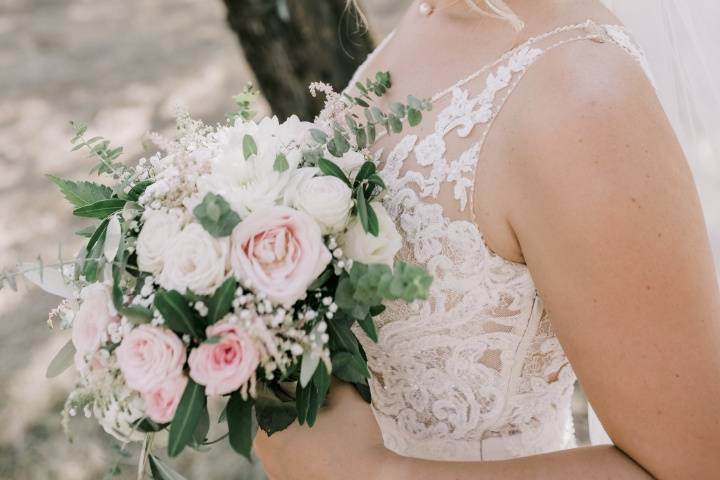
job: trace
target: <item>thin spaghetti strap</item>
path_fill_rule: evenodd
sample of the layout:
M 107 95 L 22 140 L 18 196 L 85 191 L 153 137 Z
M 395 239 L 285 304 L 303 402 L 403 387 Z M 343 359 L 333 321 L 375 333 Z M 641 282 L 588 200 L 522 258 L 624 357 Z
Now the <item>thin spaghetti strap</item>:
M 645 71 L 652 83 L 652 78 L 643 51 L 631 38 L 624 27 L 616 25 L 602 25 L 589 20 L 581 24 L 562 27 L 537 37 L 532 38 L 517 48 L 512 50 L 493 65 L 495 70 L 488 74 L 485 88 L 478 98 L 483 99 L 486 103 L 485 108 L 490 112 L 486 122 L 482 122 L 478 147 L 477 159 L 481 156 L 489 134 L 498 116 L 510 97 L 524 77 L 530 66 L 546 53 L 567 44 L 587 39 L 599 43 L 608 43 L 616 45 L 635 59 Z M 486 68 L 462 80 L 445 92 L 441 92 L 440 96 L 449 93 L 479 76 Z M 539 42 L 558 35 L 562 37 L 549 45 L 538 46 Z M 471 199 L 470 206 L 472 221 L 477 221 L 475 204 Z M 473 170 L 473 179 L 470 198 L 473 199 L 477 172 Z M 577 35 L 563 36 L 562 33 L 578 31 Z M 476 170 L 479 162 L 475 162 Z

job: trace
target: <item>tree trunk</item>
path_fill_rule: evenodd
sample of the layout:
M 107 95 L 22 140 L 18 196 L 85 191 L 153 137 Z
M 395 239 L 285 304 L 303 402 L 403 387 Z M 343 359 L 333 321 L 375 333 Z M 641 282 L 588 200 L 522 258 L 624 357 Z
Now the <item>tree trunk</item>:
M 311 98 L 307 86 L 314 81 L 325 82 L 340 90 L 346 86 L 358 66 L 372 50 L 373 44 L 367 29 L 356 24 L 356 13 L 351 6 L 346 12 L 346 0 L 224 0 L 228 10 L 228 24 L 237 35 L 248 62 L 255 74 L 259 88 L 267 99 L 274 113 L 283 119 L 292 114 L 296 114 L 303 119 L 312 120 L 322 107 L 322 98 Z

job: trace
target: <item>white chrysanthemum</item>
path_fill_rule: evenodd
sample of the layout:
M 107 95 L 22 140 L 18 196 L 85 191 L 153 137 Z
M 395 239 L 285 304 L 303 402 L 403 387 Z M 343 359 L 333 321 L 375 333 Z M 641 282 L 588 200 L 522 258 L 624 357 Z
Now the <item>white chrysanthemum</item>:
M 234 211 L 243 216 L 258 209 L 282 203 L 286 188 L 302 159 L 302 149 L 307 147 L 310 140 L 309 131 L 313 124 L 300 121 L 294 115 L 281 124 L 276 117 L 264 118 L 260 123 L 239 121 L 233 126 L 218 130 L 214 157 L 211 162 L 211 172 L 197 179 L 200 196 L 210 192 L 220 195 L 230 204 Z M 252 136 L 258 152 L 245 159 L 243 142 L 246 135 Z M 286 168 L 282 171 L 276 167 L 276 160 L 279 154 L 283 154 L 287 162 Z

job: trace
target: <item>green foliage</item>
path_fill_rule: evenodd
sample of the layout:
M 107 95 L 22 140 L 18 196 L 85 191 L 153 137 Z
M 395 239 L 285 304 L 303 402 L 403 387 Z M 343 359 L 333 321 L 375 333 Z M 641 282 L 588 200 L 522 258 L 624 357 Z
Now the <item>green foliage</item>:
M 334 176 L 338 178 L 352 188 L 352 184 L 345 174 L 339 166 L 333 162 L 324 158 L 320 158 L 318 162 L 318 166 L 322 172 L 326 175 Z
M 361 356 L 346 352 L 337 352 L 332 356 L 333 374 L 343 381 L 350 383 L 364 383 L 370 375 L 365 362 Z
M 101 200 L 91 204 L 80 207 L 73 210 L 73 214 L 80 217 L 104 219 L 121 210 L 127 201 L 116 198 L 112 198 L 110 199 Z
M 266 388 L 259 388 L 258 396 L 255 401 L 255 407 L 256 419 L 259 427 L 269 436 L 277 432 L 284 430 L 292 424 L 297 419 L 297 410 L 295 402 L 291 401 L 284 401 L 277 397 L 273 392 Z
M 282 153 L 278 153 L 274 161 L 273 168 L 276 171 L 281 173 L 287 171 L 289 168 L 289 164 L 286 155 Z
M 196 206 L 193 212 L 199 222 L 207 232 L 216 237 L 224 237 L 230 235 L 235 226 L 241 221 L 240 216 L 232 210 L 230 206 L 222 196 L 212 193 L 208 193 L 200 204 Z
M 49 179 L 58 186 L 65 197 L 70 203 L 76 207 L 82 207 L 90 205 L 100 201 L 110 199 L 112 195 L 112 189 L 104 185 L 85 181 L 76 182 L 60 178 L 52 175 L 48 175 Z
M 125 169 L 125 166 L 121 163 L 114 161 L 120 156 L 123 151 L 122 147 L 112 148 L 110 141 L 100 136 L 93 137 L 89 139 L 85 139 L 84 135 L 87 130 L 87 125 L 82 123 L 76 123 L 71 121 L 70 124 L 75 129 L 75 134 L 71 141 L 74 146 L 72 150 L 75 151 L 83 148 L 87 148 L 91 156 L 98 156 L 99 162 L 96 166 L 92 168 L 91 173 L 120 175 Z
M 146 180 L 137 183 L 131 187 L 126 196 L 128 201 L 132 201 L 136 202 L 142 195 L 148 187 L 155 182 L 151 180 Z
M 325 401 L 330 384 L 330 375 L 322 361 L 317 368 L 310 382 L 304 388 L 299 382 L 296 387 L 296 405 L 298 422 L 302 425 L 306 423 L 312 428 L 317 418 L 318 413 Z
M 246 161 L 253 155 L 257 154 L 257 145 L 254 139 L 251 135 L 247 134 L 243 136 L 243 154 Z
M 170 425 L 168 444 L 168 454 L 172 457 L 179 455 L 186 446 L 191 442 L 193 435 L 206 407 L 206 397 L 202 386 L 195 383 L 192 379 L 188 379 L 188 383 L 179 403 L 174 417 Z
M 203 322 L 197 316 L 194 310 L 190 307 L 186 298 L 180 292 L 174 291 L 167 291 L 161 290 L 156 293 L 154 301 L 154 305 L 163 317 L 166 326 L 172 330 L 181 334 L 188 334 L 197 339 L 201 339 L 205 337 Z
M 51 361 L 47 368 L 46 374 L 46 378 L 53 378 L 58 376 L 73 364 L 74 357 L 76 350 L 71 340 L 68 340 L 67 342 L 60 350 Z
M 206 302 L 208 308 L 207 323 L 211 325 L 215 323 L 224 317 L 230 312 L 237 287 L 237 282 L 234 277 L 230 277 L 221 284 L 212 296 Z
M 253 438 L 253 420 L 252 416 L 253 402 L 251 398 L 243 399 L 239 392 L 235 391 L 231 395 L 226 408 L 226 413 L 229 431 L 229 441 L 232 448 L 238 453 L 245 457 L 248 461 L 252 461 L 251 454 Z
M 186 480 L 186 478 L 164 463 L 157 457 L 150 454 L 148 458 L 153 480 Z
M 244 89 L 238 94 L 233 97 L 233 100 L 238 110 L 227 115 L 230 122 L 239 119 L 246 121 L 252 120 L 256 116 L 257 112 L 252 109 L 252 104 L 259 94 L 259 91 L 253 86 L 252 82 L 248 82 Z

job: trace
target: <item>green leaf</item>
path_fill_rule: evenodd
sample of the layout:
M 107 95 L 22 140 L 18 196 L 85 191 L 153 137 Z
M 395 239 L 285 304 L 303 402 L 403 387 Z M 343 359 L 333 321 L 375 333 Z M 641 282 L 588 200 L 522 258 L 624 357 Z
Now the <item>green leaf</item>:
M 231 234 L 236 225 L 241 221 L 240 216 L 232 210 L 230 206 L 222 196 L 212 193 L 208 193 L 200 204 L 196 206 L 193 212 L 199 222 L 207 232 L 216 237 L 225 237 Z
M 132 201 L 136 201 L 140 198 L 147 188 L 155 182 L 151 180 L 146 180 L 138 183 L 131 187 L 127 195 L 128 199 Z
M 130 305 L 130 306 L 122 308 L 121 312 L 133 325 L 138 325 L 150 322 L 153 317 L 152 312 L 147 308 L 140 305 Z
M 359 348 L 357 340 L 350 328 L 353 322 L 343 322 L 338 316 L 331 322 L 327 322 L 330 339 L 330 350 L 337 352 L 341 351 L 346 352 L 350 352 L 354 354 L 359 354 Z
M 399 118 L 403 118 L 405 116 L 406 112 L 406 108 L 404 104 L 397 102 L 395 102 L 391 104 L 390 108 L 393 113 Z
M 372 205 L 368 203 L 367 207 L 368 225 L 368 232 L 372 235 L 377 237 L 379 234 L 379 221 L 375 211 Z
M 243 154 L 246 161 L 253 155 L 257 154 L 257 145 L 254 139 L 251 135 L 247 134 L 243 137 Z
M 75 232 L 76 235 L 88 238 L 92 237 L 92 236 L 95 232 L 97 230 L 97 226 L 87 226 L 89 227 L 84 227 L 84 228 Z
M 412 127 L 416 126 L 421 123 L 422 119 L 422 112 L 415 108 L 410 108 L 407 112 L 408 120 L 408 124 Z
M 311 130 L 310 128 L 310 133 L 313 139 L 318 143 L 323 144 L 327 142 L 328 138 L 327 134 L 321 130 L 316 128 L 312 128 Z
M 103 219 L 122 209 L 126 202 L 126 200 L 118 199 L 107 199 L 105 200 L 101 200 L 91 204 L 77 208 L 73 212 L 74 215 L 87 218 L 96 218 Z
M 187 479 L 167 465 L 154 455 L 149 455 L 149 463 L 153 480 L 187 480 Z
M 324 158 L 320 158 L 318 162 L 318 166 L 322 172 L 326 175 L 330 175 L 338 178 L 352 188 L 352 184 L 345 174 L 339 166 L 333 162 Z
M 376 172 L 376 166 L 372 161 L 367 161 L 362 164 L 356 176 L 355 181 L 356 183 L 360 183 L 368 178 Z
M 192 379 L 188 379 L 188 383 L 182 396 L 173 419 L 170 425 L 168 444 L 168 454 L 172 457 L 177 456 L 190 442 L 203 413 L 206 408 L 206 397 L 202 386 L 196 383 Z
M 71 339 L 67 341 L 67 342 L 60 350 L 51 361 L 46 370 L 46 378 L 53 378 L 58 376 L 64 372 L 68 368 L 72 365 L 76 351 Z
M 392 132 L 395 133 L 400 133 L 402 130 L 402 123 L 396 115 L 392 114 L 388 116 L 388 118 Z
M 281 173 L 287 171 L 289 168 L 289 164 L 286 155 L 282 153 L 278 153 L 274 161 L 273 168 L 276 171 Z
M 367 201 L 365 197 L 363 189 L 358 189 L 355 196 L 356 198 L 356 205 L 358 217 L 365 232 L 370 232 L 370 226 L 368 212 L 368 206 Z
M 59 187 L 67 200 L 76 207 L 82 207 L 90 205 L 103 200 L 110 199 L 112 195 L 112 189 L 104 185 L 85 181 L 77 182 L 63 179 L 48 174 L 48 178 Z
M 378 333 L 376 325 L 372 315 L 369 315 L 363 319 L 359 320 L 358 319 L 358 323 L 362 329 L 373 342 L 378 342 Z
M 347 352 L 337 352 L 332 356 L 333 374 L 342 380 L 351 383 L 364 383 L 370 375 L 364 360 L 358 355 Z
M 248 461 L 252 461 L 251 454 L 253 438 L 252 432 L 253 428 L 252 413 L 253 403 L 252 399 L 243 399 L 240 393 L 236 391 L 231 396 L 227 406 L 227 419 L 229 430 L 229 441 L 231 446 L 236 452 L 245 457 Z
M 207 320 L 208 324 L 212 325 L 227 315 L 232 308 L 232 304 L 237 288 L 237 282 L 234 277 L 230 277 L 221 284 L 210 299 L 207 302 L 208 311 Z
M 335 147 L 335 151 L 340 155 L 335 156 L 341 156 L 350 150 L 350 145 L 344 135 L 337 127 L 334 131 L 333 142 Z
M 320 362 L 320 358 L 317 354 L 313 355 L 313 354 L 310 350 L 303 352 L 301 363 L 301 371 L 299 380 L 302 387 L 306 387 L 309 383 L 313 376 Z
M 199 446 L 206 441 L 209 430 L 210 423 L 208 410 L 205 407 L 202 411 L 196 427 L 193 433 L 192 438 L 192 442 L 195 446 Z
M 87 282 L 92 283 L 97 280 L 97 273 L 103 259 L 102 253 L 104 244 L 107 221 L 105 221 L 98 229 L 98 236 L 94 235 L 89 241 L 88 246 L 92 244 L 92 247 L 86 247 L 87 254 L 82 267 L 82 273 L 86 278 Z
M 264 432 L 270 436 L 277 432 L 284 430 L 292 424 L 297 419 L 297 409 L 294 401 L 288 402 L 280 400 L 273 392 L 266 388 L 259 390 L 259 395 L 255 402 L 255 412 L 258 425 Z
M 174 291 L 160 291 L 156 293 L 154 301 L 155 306 L 162 316 L 167 327 L 174 331 L 185 334 L 189 334 L 194 338 L 199 339 L 204 337 L 204 333 L 200 322 L 195 316 L 194 312 L 190 307 L 186 299 L 180 292 Z

